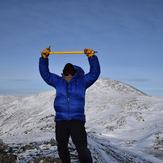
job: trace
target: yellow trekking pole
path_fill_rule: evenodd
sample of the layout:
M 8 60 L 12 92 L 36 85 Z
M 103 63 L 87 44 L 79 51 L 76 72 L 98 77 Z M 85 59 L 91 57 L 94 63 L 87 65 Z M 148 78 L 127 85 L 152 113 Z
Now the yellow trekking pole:
M 85 54 L 84 51 L 50 51 L 49 54 Z M 94 53 L 97 53 L 97 51 L 94 51 Z
M 52 54 L 85 54 L 84 50 L 82 51 L 51 51 L 50 46 L 47 48 L 50 52 L 49 51 L 50 56 Z M 94 53 L 97 53 L 97 51 L 94 51 Z
M 50 54 L 84 54 L 84 51 L 52 51 L 50 52 L 48 53 Z

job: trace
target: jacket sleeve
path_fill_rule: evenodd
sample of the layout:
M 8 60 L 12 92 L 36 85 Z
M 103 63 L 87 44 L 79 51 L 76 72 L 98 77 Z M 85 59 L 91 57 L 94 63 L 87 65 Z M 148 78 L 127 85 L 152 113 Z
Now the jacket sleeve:
M 84 80 L 86 88 L 90 87 L 98 78 L 100 74 L 100 65 L 98 59 L 96 55 L 95 55 L 91 57 L 88 57 L 88 60 L 90 65 L 90 69 L 89 74 L 88 72 L 85 76 L 84 74 Z
M 48 84 L 54 87 L 56 87 L 56 84 L 60 78 L 61 77 L 53 73 L 49 72 L 49 61 L 47 57 L 46 59 L 41 57 L 40 56 L 39 63 L 39 68 L 40 74 L 44 81 Z

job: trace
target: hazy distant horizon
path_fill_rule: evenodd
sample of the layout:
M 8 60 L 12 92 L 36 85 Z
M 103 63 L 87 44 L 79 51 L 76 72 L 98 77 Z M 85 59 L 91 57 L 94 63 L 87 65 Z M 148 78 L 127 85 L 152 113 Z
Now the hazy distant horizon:
M 3 96 L 28 96 L 44 92 L 49 91 L 54 91 L 56 90 L 52 87 L 46 85 L 46 82 L 44 86 L 38 85 L 40 86 L 36 85 L 35 84 L 35 88 L 32 89 L 32 88 L 28 86 L 25 88 L 20 88 L 22 89 L 17 88 L 7 89 L 3 88 L 5 89 L 0 89 L 0 95 Z M 163 96 L 162 91 L 163 93 L 163 90 L 159 89 L 157 87 L 155 88 L 151 88 L 151 89 L 148 87 L 144 87 L 144 89 L 142 84 L 142 88 L 139 82 L 138 87 L 135 86 L 136 84 L 135 85 L 131 83 L 130 84 L 124 81 L 119 81 L 127 84 L 128 84 L 143 92 L 148 95 L 153 96 Z M 104 77 L 102 78 L 98 78 L 101 79 L 106 79 L 109 77 Z M 31 82 L 30 84 L 28 83 L 27 85 L 31 85 Z M 33 86 L 34 88 L 34 85 Z

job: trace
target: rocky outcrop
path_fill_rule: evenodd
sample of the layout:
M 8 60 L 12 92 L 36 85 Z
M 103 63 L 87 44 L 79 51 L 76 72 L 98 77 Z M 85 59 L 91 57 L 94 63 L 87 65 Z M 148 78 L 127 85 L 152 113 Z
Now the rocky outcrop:
M 26 144 L 5 144 L 1 139 L 0 142 L 0 163 L 23 163 L 27 162 L 38 163 L 61 163 L 61 161 L 59 158 L 57 150 L 57 144 L 55 140 L 55 139 L 52 138 L 51 140 L 47 141 L 37 142 L 33 142 Z M 70 148 L 72 161 L 75 160 L 76 162 L 77 158 L 77 155 L 73 153 L 76 151 L 72 148 Z
M 11 153 L 12 151 L 11 147 L 10 147 L 6 144 L 2 142 L 4 141 L 0 140 L 0 163 L 17 163 L 17 156 L 16 155 Z

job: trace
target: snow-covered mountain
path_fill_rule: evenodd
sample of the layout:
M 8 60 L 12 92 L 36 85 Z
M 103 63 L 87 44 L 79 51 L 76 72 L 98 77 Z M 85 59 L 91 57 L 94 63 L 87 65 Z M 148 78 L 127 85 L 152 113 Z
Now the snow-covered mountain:
M 101 160 L 98 162 L 111 162 L 111 160 L 123 162 L 163 162 L 163 97 L 155 97 L 149 96 L 131 86 L 121 82 L 109 79 L 100 79 L 91 87 L 87 90 L 86 101 L 86 117 L 87 121 L 86 126 L 88 133 L 88 137 L 89 145 L 95 160 Z M 4 96 L 0 96 L 0 139 L 7 143 L 26 143 L 49 140 L 54 137 L 55 131 L 53 100 L 55 96 L 54 90 L 49 92 L 44 92 L 36 95 L 25 97 Z

